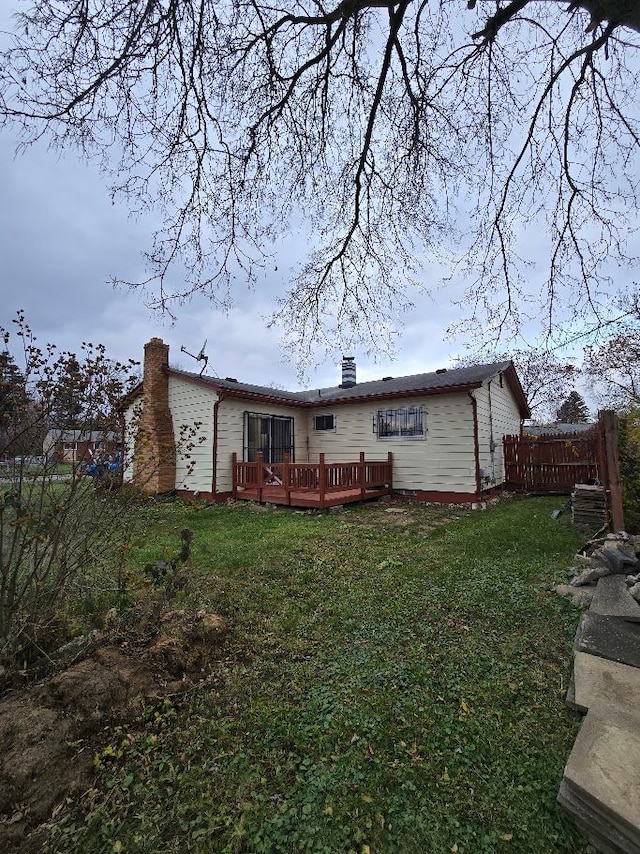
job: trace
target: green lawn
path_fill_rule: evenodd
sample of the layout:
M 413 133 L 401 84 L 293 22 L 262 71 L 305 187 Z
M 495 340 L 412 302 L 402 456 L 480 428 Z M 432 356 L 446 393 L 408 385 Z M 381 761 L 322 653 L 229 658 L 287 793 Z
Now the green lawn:
M 192 567 L 186 602 L 222 614 L 232 631 L 210 682 L 175 702 L 148 711 L 140 725 L 114 734 L 94 791 L 53 834 L 52 849 L 61 852 L 356 852 L 360 854 L 427 854 L 431 852 L 521 852 L 527 854 L 585 851 L 585 843 L 555 805 L 559 783 L 581 719 L 564 706 L 578 612 L 550 590 L 565 575 L 580 539 L 566 514 L 555 522 L 550 515 L 563 499 L 506 499 L 484 511 L 404 504 L 405 513 L 387 513 L 385 504 L 359 506 L 328 514 L 239 506 L 187 508 L 180 504 L 158 505 L 146 511 L 146 535 L 132 551 L 131 570 L 135 578 L 145 563 L 162 557 L 165 545 L 179 547 L 178 531 L 186 525 L 195 532 Z

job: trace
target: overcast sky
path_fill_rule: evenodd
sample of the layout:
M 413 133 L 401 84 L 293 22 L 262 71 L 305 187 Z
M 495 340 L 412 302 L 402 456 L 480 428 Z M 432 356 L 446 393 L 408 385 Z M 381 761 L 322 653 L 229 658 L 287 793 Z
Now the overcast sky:
M 277 297 L 283 294 L 294 258 L 280 256 L 252 292 L 240 281 L 235 293 L 236 307 L 225 315 L 202 297 L 178 308 L 176 323 L 148 310 L 139 294 L 111 287 L 110 277 L 134 281 L 145 277 L 141 251 L 149 247 L 153 222 L 132 220 L 123 204 L 111 202 L 106 181 L 93 166 L 80 163 L 75 152 L 50 152 L 43 143 L 15 157 L 16 138 L 7 130 L 0 130 L 0 293 L 1 303 L 0 324 L 7 327 L 18 309 L 23 309 L 41 345 L 52 341 L 62 350 L 78 351 L 83 340 L 106 344 L 108 354 L 116 359 L 142 358 L 144 342 L 157 335 L 169 343 L 171 364 L 187 369 L 199 370 L 199 364 L 180 351 L 182 346 L 195 355 L 207 338 L 208 372 L 262 385 L 274 384 L 291 390 L 299 387 L 295 364 L 282 348 L 278 332 L 266 329 L 265 320 L 273 314 Z M 450 365 L 452 357 L 465 354 L 464 340 L 446 340 L 445 329 L 462 315 L 452 301 L 461 295 L 453 286 L 430 297 L 415 295 L 415 308 L 405 316 L 396 345 L 395 360 L 378 359 L 355 350 L 359 381 L 430 371 Z M 333 362 L 322 362 L 308 374 L 306 386 L 334 385 L 340 381 L 339 357 Z M 435 278 L 427 266 L 422 276 L 427 284 Z M 566 352 L 566 358 L 575 357 L 575 348 Z M 6 11 L 0 14 L 0 30 L 6 17 Z
M 252 291 L 240 282 L 235 293 L 236 307 L 227 314 L 214 308 L 206 298 L 196 298 L 176 310 L 176 322 L 146 308 L 141 294 L 110 285 L 111 276 L 132 281 L 144 278 L 145 269 L 140 251 L 149 247 L 152 222 L 132 219 L 122 203 L 111 204 L 107 184 L 96 168 L 79 162 L 72 152 L 60 153 L 39 145 L 16 157 L 16 138 L 6 131 L 0 133 L 0 184 L 2 191 L 0 234 L 2 325 L 7 326 L 21 307 L 41 343 L 53 342 L 61 349 L 78 350 L 83 340 L 104 343 L 113 358 L 141 358 L 143 345 L 154 334 L 169 342 L 172 363 L 184 368 L 200 370 L 197 363 L 181 352 L 181 346 L 195 354 L 207 338 L 208 370 L 258 384 L 275 384 L 292 389 L 298 387 L 295 365 L 283 351 L 278 332 L 266 329 L 266 321 L 275 310 L 275 299 L 283 294 L 293 261 L 286 257 L 278 258 Z M 450 358 L 464 351 L 463 344 L 445 340 L 445 330 L 459 312 L 450 305 L 453 290 L 430 297 L 417 295 L 416 308 L 405 315 L 393 362 L 356 352 L 359 380 L 434 370 L 450 364 Z M 308 383 L 314 387 L 339 383 L 339 358 L 335 363 L 321 363 L 309 374 Z M 434 277 L 425 269 L 425 282 Z
M 111 204 L 106 181 L 95 168 L 79 162 L 72 152 L 60 154 L 39 145 L 15 157 L 15 138 L 6 131 L 0 133 L 0 185 L 3 189 L 0 210 L 0 236 L 2 323 L 5 327 L 22 307 L 41 344 L 49 341 L 64 349 L 78 349 L 83 340 L 104 343 L 113 358 L 141 358 L 143 344 L 154 334 L 170 343 L 172 361 L 187 369 L 200 367 L 180 350 L 182 346 L 196 354 L 206 338 L 209 367 L 221 376 L 231 375 L 248 382 L 297 388 L 296 367 L 282 349 L 278 333 L 267 329 L 265 321 L 275 310 L 275 299 L 284 292 L 291 260 L 284 256 L 265 273 L 253 292 L 240 282 L 235 293 L 236 307 L 227 314 L 214 309 L 206 298 L 196 298 L 178 309 L 175 323 L 147 309 L 140 294 L 110 285 L 110 276 L 132 281 L 143 278 L 145 270 L 141 251 L 149 246 L 152 222 L 132 220 L 122 203 Z M 463 347 L 444 340 L 444 330 L 456 314 L 450 304 L 450 295 L 434 298 L 422 297 L 405 319 L 393 363 L 358 354 L 358 379 L 372 379 L 390 373 L 398 375 L 422 372 L 445 366 Z M 339 380 L 339 364 L 323 363 L 308 376 L 312 386 L 331 385 Z

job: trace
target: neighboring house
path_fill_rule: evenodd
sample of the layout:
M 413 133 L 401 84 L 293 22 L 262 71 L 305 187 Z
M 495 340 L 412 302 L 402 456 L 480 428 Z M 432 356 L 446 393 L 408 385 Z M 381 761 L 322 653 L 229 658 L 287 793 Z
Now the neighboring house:
M 145 344 L 144 381 L 125 399 L 126 445 L 132 451 L 125 476 L 150 493 L 176 492 L 217 502 L 232 496 L 233 478 L 232 454 L 245 463 L 261 459 L 268 463 L 280 463 L 287 454 L 294 463 L 315 463 L 322 453 L 328 462 L 343 463 L 357 460 L 363 452 L 368 460 L 385 460 L 392 451 L 393 491 L 423 501 L 460 502 L 476 501 L 486 490 L 504 482 L 502 435 L 518 433 L 530 412 L 513 364 L 509 361 L 356 384 L 353 358 L 343 360 L 343 381 L 340 386 L 299 392 L 290 392 L 178 370 L 169 366 L 169 346 L 157 337 Z
M 70 430 L 50 430 L 46 435 L 43 441 L 43 454 L 48 458 L 54 457 L 57 461 L 68 462 L 73 464 L 112 457 L 122 453 L 122 436 L 112 431 L 102 431 Z

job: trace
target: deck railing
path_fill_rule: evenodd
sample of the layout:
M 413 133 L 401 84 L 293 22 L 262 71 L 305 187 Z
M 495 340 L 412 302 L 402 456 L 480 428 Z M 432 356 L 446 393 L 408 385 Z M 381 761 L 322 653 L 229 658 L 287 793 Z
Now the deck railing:
M 364 453 L 360 453 L 359 461 L 327 464 L 324 454 L 320 454 L 318 463 L 291 463 L 290 455 L 286 454 L 283 463 L 267 463 L 260 452 L 256 462 L 238 462 L 237 453 L 233 453 L 233 496 L 246 492 L 257 492 L 258 500 L 268 500 L 268 494 L 276 489 L 283 490 L 288 499 L 291 493 L 318 493 L 320 504 L 324 504 L 325 497 L 335 493 L 358 490 L 362 498 L 366 497 L 367 491 L 375 489 L 392 490 L 392 455 L 389 451 L 386 460 L 366 461 Z

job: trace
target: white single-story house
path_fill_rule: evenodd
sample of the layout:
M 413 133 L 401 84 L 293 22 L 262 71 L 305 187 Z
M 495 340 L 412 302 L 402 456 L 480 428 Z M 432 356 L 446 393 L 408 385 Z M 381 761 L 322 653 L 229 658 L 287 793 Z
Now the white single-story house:
M 306 466 L 306 487 L 313 486 L 309 471 L 320 462 L 342 466 L 342 474 L 357 461 L 389 461 L 389 474 L 382 478 L 392 491 L 418 500 L 456 503 L 474 501 L 504 482 L 502 436 L 519 433 L 530 412 L 514 366 L 509 361 L 357 383 L 353 358 L 343 359 L 341 383 L 334 387 L 292 392 L 183 371 L 169 366 L 169 345 L 154 337 L 145 346 L 143 382 L 125 400 L 126 445 L 131 451 L 125 476 L 148 492 L 156 494 L 175 492 L 213 501 L 242 496 L 240 465 L 246 478 L 247 466 L 261 466 L 260 483 L 281 483 L 285 464 L 298 485 Z

